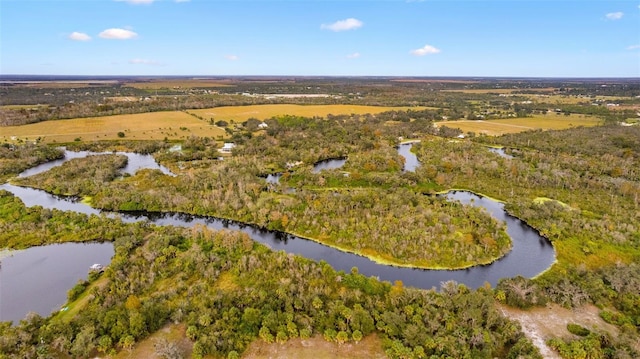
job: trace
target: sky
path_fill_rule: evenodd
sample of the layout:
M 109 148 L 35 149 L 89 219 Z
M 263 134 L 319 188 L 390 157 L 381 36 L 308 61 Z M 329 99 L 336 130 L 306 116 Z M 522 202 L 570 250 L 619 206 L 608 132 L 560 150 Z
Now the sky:
M 127 75 L 224 76 L 228 75 L 351 76 L 466 76 L 499 77 L 640 77 L 640 0 L 373 0 L 74 0 L 0 0 L 0 74 L 77 75 Z

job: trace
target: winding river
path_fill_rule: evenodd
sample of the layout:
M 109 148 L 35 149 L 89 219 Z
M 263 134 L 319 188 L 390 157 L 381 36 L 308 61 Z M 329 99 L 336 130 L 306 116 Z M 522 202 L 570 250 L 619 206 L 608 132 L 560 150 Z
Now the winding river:
M 265 230 L 241 223 L 214 218 L 172 213 L 125 214 L 100 211 L 76 201 L 60 198 L 39 190 L 4 184 L 0 188 L 11 192 L 28 206 L 40 205 L 46 208 L 54 208 L 90 214 L 106 213 L 110 216 L 116 216 L 127 222 L 138 221 L 149 221 L 156 224 L 189 227 L 199 224 L 215 229 L 239 230 L 245 232 L 254 240 L 264 244 L 275 250 L 281 250 L 316 260 L 324 260 L 338 270 L 350 271 L 353 266 L 357 267 L 360 273 L 387 281 L 402 280 L 405 285 L 421 288 L 439 287 L 442 282 L 453 280 L 473 288 L 481 287 L 486 281 L 495 287 L 500 278 L 518 276 L 533 277 L 547 269 L 555 260 L 555 253 L 550 243 L 533 229 L 518 219 L 507 214 L 500 203 L 466 192 L 451 192 L 446 195 L 450 200 L 457 200 L 470 205 L 483 207 L 498 220 L 506 223 L 507 232 L 512 239 L 513 245 L 509 253 L 493 263 L 460 270 L 428 270 L 397 267 L 378 264 L 364 257 L 342 251 L 308 240 L 287 234 Z M 2 259 L 0 270 L 0 321 L 16 321 L 22 318 L 30 311 L 35 311 L 46 316 L 64 304 L 67 292 L 79 278 L 86 278 L 89 265 L 93 263 L 107 264 L 113 254 L 113 244 L 94 244 L 69 243 L 62 245 L 49 245 L 16 252 L 10 257 Z M 420 165 L 414 154 L 410 152 L 410 143 L 399 147 L 408 162 Z M 139 155 L 125 153 L 129 158 L 129 166 L 135 167 L 149 158 Z M 51 162 L 31 169 L 31 174 L 47 170 L 52 167 Z M 68 267 L 51 267 L 48 262 L 67 262 Z M 405 171 L 416 169 L 408 167 L 405 163 Z M 74 156 L 78 157 L 77 153 L 72 153 L 66 159 Z M 162 169 L 154 162 L 154 168 Z M 74 267 L 69 266 L 74 261 Z

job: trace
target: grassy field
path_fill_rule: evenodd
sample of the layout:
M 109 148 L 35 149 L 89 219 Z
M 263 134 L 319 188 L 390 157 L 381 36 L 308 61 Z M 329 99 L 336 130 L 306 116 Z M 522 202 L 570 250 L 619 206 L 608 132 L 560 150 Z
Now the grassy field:
M 596 126 L 602 121 L 594 117 L 579 115 L 573 115 L 569 116 L 554 114 L 548 114 L 546 115 L 538 115 L 531 117 L 523 118 L 492 120 L 467 120 L 447 121 L 437 122 L 437 125 L 442 125 L 453 128 L 458 128 L 465 132 L 474 132 L 477 134 L 496 135 L 500 135 L 508 133 L 515 133 L 535 129 L 549 130 L 552 129 L 565 129 L 580 126 Z
M 36 104 L 34 105 L 2 105 L 1 104 L 0 109 L 12 110 L 16 110 L 27 109 L 25 110 L 32 109 L 36 109 L 45 108 L 49 107 L 49 105 L 43 104 Z
M 126 83 L 125 86 L 140 89 L 151 90 L 167 88 L 199 88 L 222 87 L 228 87 L 235 86 L 231 81 L 204 79 L 177 79 L 175 80 L 154 80 L 146 82 L 134 82 Z
M 116 84 L 120 81 L 116 80 L 74 80 L 50 81 L 44 80 L 42 81 L 19 81 L 13 82 L 13 86 L 19 87 L 38 88 L 49 88 L 53 89 L 60 88 L 80 88 L 97 87 L 108 86 Z
M 589 98 L 583 96 L 563 95 L 523 95 L 528 97 L 531 101 L 538 103 L 559 104 L 557 105 L 567 104 L 593 103 L 597 101 L 604 105 L 604 103 L 622 101 L 620 100 L 630 99 L 628 98 L 616 96 L 597 96 Z
M 350 342 L 340 345 L 333 342 L 327 342 L 320 335 L 307 339 L 291 339 L 282 344 L 275 343 L 269 344 L 260 339 L 254 340 L 240 357 L 244 359 L 273 358 L 283 359 L 292 358 L 302 358 L 329 359 L 334 358 L 357 359 L 382 359 L 387 357 L 384 352 L 380 338 L 376 335 L 369 335 L 358 343 Z M 186 328 L 184 324 L 169 324 L 137 344 L 130 350 L 122 350 L 113 358 L 120 359 L 130 359 L 157 358 L 154 344 L 159 340 L 164 339 L 177 345 L 185 358 L 190 357 L 193 349 L 193 343 L 186 338 Z M 216 358 L 211 355 L 204 358 Z
M 224 129 L 209 125 L 208 119 L 232 121 L 239 123 L 253 117 L 260 119 L 266 119 L 274 116 L 287 114 L 311 117 L 316 116 L 325 116 L 329 114 L 355 114 L 376 113 L 392 110 L 405 110 L 411 107 L 388 107 L 345 105 L 316 105 L 312 106 L 290 105 L 257 105 L 253 106 L 235 106 L 196 110 L 189 110 L 188 113 L 178 111 L 157 112 L 140 114 L 82 118 L 64 120 L 48 121 L 20 126 L 0 127 L 0 142 L 11 142 L 15 139 L 28 140 L 35 140 L 39 138 L 46 143 L 57 143 L 72 142 L 77 139 L 84 141 L 123 139 L 118 136 L 118 132 L 124 132 L 124 139 L 137 140 L 180 140 L 185 139 L 192 135 L 217 138 L 225 135 Z M 205 122 L 189 114 L 190 113 L 203 117 Z M 412 109 L 422 109 L 417 106 Z
M 66 309 L 55 314 L 57 319 L 62 321 L 68 323 L 84 308 L 89 301 L 89 295 L 94 287 L 102 288 L 108 284 L 108 279 L 103 276 L 94 282 L 90 284 L 78 298 L 74 301 L 70 303 L 67 303 Z
M 369 113 L 373 114 L 391 110 L 424 109 L 421 107 L 393 107 L 371 106 L 347 105 L 307 105 L 309 106 L 286 104 L 280 104 L 276 105 L 231 106 L 197 110 L 190 110 L 188 111 L 202 117 L 206 120 L 210 119 L 241 122 L 253 117 L 261 120 L 270 118 L 274 116 L 286 114 L 306 117 L 321 116 L 323 117 L 329 114 L 364 114 Z
M 160 358 L 155 354 L 156 352 L 154 345 L 157 341 L 163 339 L 178 346 L 184 358 L 189 358 L 193 349 L 193 343 L 186 338 L 186 328 L 184 324 L 169 324 L 138 343 L 130 350 L 122 350 L 113 358 L 117 359 Z
M 322 359 L 344 358 L 347 359 L 378 359 L 387 358 L 382 347 L 381 339 L 377 335 L 373 334 L 366 337 L 359 343 L 349 342 L 341 345 L 333 342 L 327 342 L 320 335 L 309 339 L 302 339 L 298 338 L 289 340 L 283 344 L 268 344 L 259 339 L 256 340 L 250 344 L 247 350 L 242 356 L 243 359 L 274 358 L 285 359 L 307 358 Z
M 58 142 L 71 142 L 78 138 L 83 141 L 104 140 L 111 140 L 120 139 L 117 133 L 122 131 L 125 135 L 124 139 L 137 140 L 161 140 L 165 138 L 169 140 L 178 140 L 187 138 L 192 135 L 212 137 L 225 136 L 224 130 L 218 127 L 213 126 L 186 113 L 177 111 L 158 112 L 128 115 L 122 115 L 49 121 L 19 126 L 0 127 L 0 141 L 12 141 L 12 136 L 24 140 L 34 140 L 40 137 L 45 143 Z
M 552 92 L 556 90 L 555 88 L 533 88 L 529 89 L 525 88 L 521 89 L 497 88 L 492 89 L 459 89 L 445 90 L 441 90 L 441 92 L 457 92 L 475 94 L 485 94 L 489 93 L 506 94 L 510 94 L 516 92 L 524 91 L 539 92 L 543 93 Z

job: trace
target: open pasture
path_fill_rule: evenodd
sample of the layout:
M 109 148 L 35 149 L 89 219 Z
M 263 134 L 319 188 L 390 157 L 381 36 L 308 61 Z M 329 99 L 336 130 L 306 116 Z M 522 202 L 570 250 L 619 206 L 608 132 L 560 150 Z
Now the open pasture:
M 492 88 L 488 89 L 457 89 L 441 90 L 441 92 L 457 92 L 473 94 L 512 94 L 524 91 L 530 92 L 551 93 L 557 90 L 554 88 Z M 526 95 L 527 94 L 521 94 Z
M 177 88 L 178 89 L 200 88 L 223 87 L 229 87 L 236 86 L 229 80 L 199 79 L 186 79 L 183 78 L 179 79 L 163 79 L 135 82 L 127 82 L 124 86 L 146 90 L 169 89 Z
M 245 121 L 250 118 L 256 118 L 260 120 L 268 119 L 275 116 L 288 114 L 289 115 L 309 117 L 317 116 L 324 117 L 330 114 L 336 115 L 343 114 L 365 114 L 369 113 L 373 114 L 393 110 L 399 110 L 404 111 L 410 109 L 419 110 L 425 108 L 419 107 L 395 107 L 373 106 L 347 105 L 305 105 L 278 104 L 274 105 L 261 105 L 221 107 L 196 110 L 189 110 L 189 113 L 193 113 L 207 120 L 211 119 L 228 121 L 232 120 L 237 123 Z
M 488 120 L 462 120 L 437 122 L 437 125 L 441 125 L 453 128 L 458 128 L 464 132 L 472 132 L 479 134 L 491 135 L 496 136 L 509 133 L 515 133 L 537 129 L 547 130 L 554 129 L 564 129 L 581 126 L 595 126 L 600 124 L 602 121 L 594 117 L 582 115 L 572 115 L 568 116 L 555 114 L 549 114 L 523 118 Z
M 12 141 L 12 138 L 27 140 L 35 140 L 39 138 L 46 143 L 57 142 L 71 142 L 77 139 L 84 141 L 124 139 L 133 140 L 178 140 L 187 138 L 192 135 L 215 138 L 226 135 L 224 130 L 200 120 L 186 113 L 177 111 L 138 114 L 83 118 L 49 121 L 19 126 L 0 127 L 0 141 Z M 119 131 L 125 134 L 124 138 L 118 136 Z
M 62 89 L 79 88 L 98 87 L 111 86 L 117 84 L 119 80 L 97 80 L 68 80 L 50 81 L 46 80 L 36 81 L 3 81 L 2 84 L 10 84 L 17 87 L 48 89 Z

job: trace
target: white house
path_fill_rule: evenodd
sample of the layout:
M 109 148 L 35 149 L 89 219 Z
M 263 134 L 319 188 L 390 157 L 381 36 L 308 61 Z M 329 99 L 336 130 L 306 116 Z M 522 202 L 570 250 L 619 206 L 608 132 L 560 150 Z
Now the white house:
M 223 147 L 219 149 L 219 152 L 224 153 L 231 153 L 231 151 L 236 145 L 233 143 L 224 143 Z
M 263 122 L 259 124 L 258 127 L 260 129 L 264 129 L 268 128 L 268 125 L 264 122 Z

